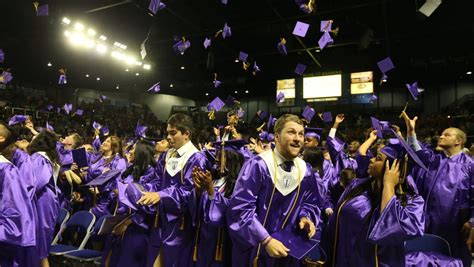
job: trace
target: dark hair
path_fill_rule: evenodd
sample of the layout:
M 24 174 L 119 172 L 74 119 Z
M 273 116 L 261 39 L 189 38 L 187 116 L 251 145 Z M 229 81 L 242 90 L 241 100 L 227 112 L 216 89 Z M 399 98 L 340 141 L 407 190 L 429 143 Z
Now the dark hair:
M 45 152 L 51 161 L 56 164 L 60 164 L 59 156 L 56 150 L 57 137 L 56 134 L 48 130 L 42 130 L 31 142 L 27 148 L 28 153 L 31 155 L 37 152 Z
M 347 187 L 354 178 L 355 178 L 356 174 L 354 170 L 355 169 L 350 168 L 346 168 L 342 170 L 341 169 L 340 178 L 340 183 L 341 183 L 343 187 Z
M 244 156 L 240 153 L 232 150 L 225 150 L 225 157 L 226 155 L 225 166 L 226 170 L 225 177 L 225 189 L 224 196 L 229 197 L 232 195 L 236 181 L 238 177 L 243 164 L 244 164 L 245 160 Z M 220 149 L 216 158 L 220 158 Z
M 167 124 L 177 129 L 183 134 L 188 133 L 190 136 L 190 140 L 193 132 L 193 122 L 191 117 L 185 114 L 179 113 L 178 113 L 171 115 L 167 122 Z
M 149 142 L 143 141 L 139 141 L 135 144 L 134 159 L 133 164 L 127 168 L 123 174 L 122 173 L 122 178 L 125 178 L 132 174 L 134 182 L 138 182 L 140 178 L 144 173 L 149 166 L 155 167 L 156 163 L 154 157 L 154 152 L 155 154 L 154 147 Z
M 10 160 L 14 149 L 16 148 L 15 142 L 17 138 L 16 131 L 15 131 L 6 124 L 2 122 L 0 122 L 0 135 L 4 137 L 5 141 L 2 143 L 0 143 L 0 153 L 2 153 L 6 158 Z
M 303 159 L 312 166 L 313 171 L 318 173 L 321 179 L 322 179 L 324 175 L 323 168 L 324 157 L 323 152 L 321 149 L 313 147 L 309 148 L 305 148 L 303 152 Z

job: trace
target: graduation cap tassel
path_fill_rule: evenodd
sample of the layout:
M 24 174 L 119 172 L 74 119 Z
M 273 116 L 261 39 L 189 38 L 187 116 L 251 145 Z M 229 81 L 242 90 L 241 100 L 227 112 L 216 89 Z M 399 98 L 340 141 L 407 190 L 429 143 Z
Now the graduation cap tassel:
M 221 143 L 221 147 L 220 164 L 220 172 L 221 174 L 225 173 L 226 158 L 225 155 L 225 141 L 222 141 Z
M 158 226 L 159 221 L 158 218 L 159 220 L 158 211 L 158 204 L 157 206 L 157 210 L 155 215 L 154 224 L 154 228 L 157 228 Z
M 216 246 L 215 259 L 215 261 L 222 261 L 222 246 L 223 248 L 222 239 L 222 228 L 219 228 L 218 233 L 218 238 Z
M 256 129 L 258 131 L 256 132 L 261 132 L 263 128 L 266 124 L 266 122 L 264 122 L 261 126 Z
M 198 256 L 198 247 L 199 237 L 201 222 L 201 220 L 199 220 L 197 229 L 196 230 L 195 239 L 193 249 L 193 254 L 192 258 L 193 262 L 197 262 Z
M 183 216 L 181 224 L 179 228 L 180 230 L 184 230 L 185 222 L 185 220 Z
M 257 256 L 256 256 L 253 261 L 253 267 L 258 267 L 258 261 L 259 257 Z M 260 250 L 260 246 L 259 244 L 259 248 Z M 258 251 L 259 253 L 259 250 Z

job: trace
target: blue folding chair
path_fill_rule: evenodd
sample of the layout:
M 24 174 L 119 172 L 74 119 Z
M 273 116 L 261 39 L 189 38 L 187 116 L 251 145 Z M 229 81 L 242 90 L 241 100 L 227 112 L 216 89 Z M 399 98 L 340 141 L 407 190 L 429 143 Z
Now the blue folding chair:
M 58 233 L 64 228 L 66 223 L 70 216 L 70 214 L 66 209 L 62 208 L 59 211 L 58 216 L 56 220 L 55 227 L 55 236 L 52 242 L 52 244 L 56 244 L 59 237 Z
M 88 211 L 80 211 L 73 214 L 66 224 L 64 228 L 58 233 L 58 237 L 55 244 L 54 242 L 51 247 L 50 254 L 55 256 L 64 254 L 72 251 L 85 249 L 84 248 L 92 232 L 92 228 L 94 224 L 95 220 L 95 215 Z M 71 240 L 61 240 L 67 243 L 58 243 L 60 238 L 66 231 L 73 233 L 74 232 L 79 233 L 84 235 L 78 246 L 71 245 L 66 242 Z
M 66 258 L 76 260 L 80 262 L 90 262 L 97 261 L 101 259 L 102 251 L 93 250 L 89 249 L 83 249 L 81 250 L 77 250 L 69 252 L 63 255 Z M 113 215 L 104 215 L 96 221 L 93 231 L 92 236 L 96 236 L 99 231 L 104 221 L 107 217 L 111 217 Z
M 439 236 L 430 234 L 424 234 L 423 236 L 412 239 L 405 242 L 405 253 L 412 252 L 437 252 L 447 256 L 451 256 L 451 251 L 449 242 L 443 238 Z

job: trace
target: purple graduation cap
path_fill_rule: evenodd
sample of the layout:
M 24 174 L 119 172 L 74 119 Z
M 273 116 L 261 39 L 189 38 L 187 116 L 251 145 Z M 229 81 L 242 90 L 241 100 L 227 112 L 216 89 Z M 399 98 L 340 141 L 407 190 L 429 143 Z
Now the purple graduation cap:
M 63 85 L 63 84 L 67 84 L 66 74 L 65 76 L 65 74 L 61 74 L 59 77 L 58 84 Z
M 277 48 L 280 54 L 283 55 L 287 55 L 286 41 L 285 38 L 280 38 L 280 42 L 278 43 Z
M 259 134 L 259 136 L 260 140 L 265 141 L 271 142 L 274 141 L 274 135 L 270 133 L 266 132 L 268 131 L 264 131 Z
M 247 62 L 248 54 L 244 52 L 240 51 L 239 54 L 239 60 L 243 62 Z
M 107 96 L 103 95 L 102 94 L 99 98 L 99 101 L 102 102 L 106 100 L 107 98 Z
M 332 29 L 332 25 L 333 21 L 331 20 L 322 20 L 320 24 L 320 31 L 323 32 L 330 32 Z
M 191 46 L 191 44 L 189 40 L 185 40 L 184 36 L 182 39 L 183 40 L 180 40 L 173 45 L 173 50 L 174 48 L 175 53 L 183 55 L 186 50 Z
M 214 73 L 214 78 L 213 83 L 215 88 L 219 87 L 221 85 L 221 81 L 217 80 L 217 73 Z
M 245 112 L 241 106 L 237 111 L 237 114 L 238 118 L 242 118 L 244 116 Z
M 294 72 L 297 74 L 302 75 L 303 75 L 304 72 L 306 68 L 306 65 L 299 63 L 298 63 L 296 67 Z
M 64 108 L 64 109 L 67 115 L 68 113 L 68 116 L 71 111 L 72 109 L 72 104 L 68 103 L 65 103 Z
M 309 28 L 309 24 L 298 21 L 297 22 L 294 28 L 293 33 L 295 35 L 301 37 L 305 37 L 306 34 Z
M 315 5 L 314 0 L 309 0 L 308 3 L 304 3 L 307 1 L 295 0 L 295 3 L 299 6 L 300 10 L 308 14 L 313 13 L 311 12 L 315 11 Z
M 373 94 L 370 99 L 370 102 L 373 103 L 376 101 L 377 101 L 378 97 L 374 94 Z
M 206 37 L 203 43 L 203 45 L 205 48 L 206 50 L 211 44 L 211 39 L 210 39 Z
M 161 10 L 167 6 L 159 0 L 151 0 L 148 7 L 149 11 L 156 15 L 157 11 Z
M 378 67 L 380 70 L 382 74 L 382 81 L 386 81 L 388 77 L 387 77 L 386 73 L 391 70 L 395 68 L 393 63 L 389 56 L 386 58 L 382 60 L 377 63 Z
M 277 94 L 276 99 L 276 103 L 280 103 L 284 102 L 285 98 L 285 96 L 283 92 L 284 91 L 281 91 Z
M 305 138 L 308 137 L 313 137 L 319 139 L 317 140 L 321 140 L 321 135 L 323 131 L 323 129 L 322 128 L 318 128 L 306 127 L 304 129 L 305 134 Z
M 406 86 L 408 90 L 412 96 L 414 100 L 417 100 L 419 95 L 423 92 L 423 89 L 419 88 L 418 89 L 418 84 L 419 83 L 415 82 L 414 83 L 410 85 L 411 84 L 406 84 Z
M 233 107 L 235 105 L 236 101 L 236 99 L 232 96 L 229 95 L 225 101 L 225 105 L 228 107 Z
M 94 129 L 97 130 L 101 128 L 102 126 L 98 123 L 95 121 L 94 121 L 92 126 L 93 126 Z
M 54 127 L 53 129 L 52 125 L 50 125 L 48 121 L 46 121 L 46 125 L 45 128 L 50 131 L 54 132 Z
M 134 210 L 137 210 L 136 204 L 132 203 L 129 199 L 126 192 L 128 186 L 131 186 L 129 185 L 128 185 L 119 180 L 117 183 L 118 197 L 119 201 L 130 208 Z
M 101 174 L 97 177 L 86 184 L 88 186 L 97 186 L 102 185 L 111 180 L 118 177 L 122 172 L 122 170 L 115 169 L 111 169 L 111 170 Z
M 75 115 L 80 116 L 82 116 L 84 111 L 81 109 L 77 109 L 75 113 Z
M 255 60 L 253 66 L 252 70 L 252 74 L 255 76 L 257 72 L 260 72 L 260 69 L 257 65 Z
M 270 131 L 270 129 L 276 122 L 277 118 L 274 118 L 272 114 L 270 112 L 270 114 L 267 124 L 267 131 Z
M 22 123 L 26 121 L 28 117 L 27 115 L 15 115 L 11 117 L 8 123 L 9 127 L 10 126 L 17 124 Z
M 225 105 L 225 103 L 218 97 L 217 97 L 209 103 L 207 107 L 207 110 L 210 111 L 215 110 L 216 112 L 221 110 Z
M 325 113 L 320 113 L 319 115 L 322 121 L 326 123 L 332 122 L 333 120 L 332 113 L 330 112 L 323 112 Z
M 272 234 L 272 237 L 278 240 L 281 240 L 284 245 L 289 249 L 288 255 L 295 260 L 300 261 L 317 246 L 318 246 L 319 242 L 313 239 L 308 239 L 306 234 L 301 234 L 301 232 L 296 232 L 289 230 L 285 228 Z
M 51 111 L 54 107 L 54 106 L 50 104 L 51 105 L 48 105 L 46 109 L 49 111 Z
M 227 5 L 228 4 L 228 0 L 221 0 L 220 2 L 225 5 Z
M 152 93 L 156 93 L 160 92 L 160 82 L 158 82 L 156 83 L 150 87 L 147 91 L 148 92 Z
M 61 111 L 61 107 L 57 107 L 56 109 L 58 114 L 60 114 Z
M 372 117 L 371 116 L 371 120 L 372 128 L 377 131 L 377 137 L 381 139 L 385 138 L 384 137 L 384 134 L 387 134 L 391 132 L 391 127 L 389 122 L 387 121 L 381 121 L 376 118 Z
M 309 107 L 311 106 L 306 106 L 304 110 L 303 111 L 302 115 L 306 120 L 309 124 L 310 123 L 312 119 L 315 115 L 316 113 L 314 109 L 315 108 Z
M 100 129 L 101 134 L 104 136 L 108 136 L 110 132 L 109 133 L 109 129 L 108 126 L 102 126 Z
M 231 30 L 231 28 L 226 24 L 228 23 L 225 23 L 222 31 L 222 36 L 224 40 L 226 37 L 230 37 L 232 35 Z
M 332 44 L 334 41 L 331 36 L 329 32 L 324 32 L 320 39 L 319 39 L 318 43 L 320 47 L 321 50 L 325 48 L 328 44 Z
M 148 127 L 146 126 L 141 125 L 138 121 L 136 127 L 135 132 L 135 136 L 138 138 L 146 138 L 146 131 Z
M 392 128 L 391 131 L 395 136 L 396 138 L 389 139 L 388 144 L 381 149 L 381 152 L 391 159 L 403 159 L 404 156 L 407 155 L 420 167 L 426 171 L 428 170 L 416 153 Z
M 44 4 L 46 5 L 42 5 L 37 8 L 37 16 L 48 16 L 49 14 L 49 8 L 48 4 Z
M 3 71 L 1 75 L 0 76 L 0 83 L 8 84 L 13 78 L 12 74 L 11 73 L 7 71 Z
M 0 50 L 0 63 L 3 63 L 4 61 L 4 59 L 5 55 L 3 50 L 1 48 Z

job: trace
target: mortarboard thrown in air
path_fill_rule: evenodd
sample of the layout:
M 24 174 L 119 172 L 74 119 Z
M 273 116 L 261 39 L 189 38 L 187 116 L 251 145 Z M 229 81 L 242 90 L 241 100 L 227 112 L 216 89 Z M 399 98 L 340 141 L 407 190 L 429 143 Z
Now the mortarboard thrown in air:
M 418 100 L 418 96 L 421 95 L 421 94 L 424 90 L 418 87 L 418 83 L 416 82 L 415 82 L 410 85 L 411 84 L 406 84 L 406 86 L 408 90 L 412 96 L 414 100 Z
M 225 23 L 222 31 L 222 35 L 223 39 L 228 38 L 226 37 L 230 37 L 232 36 L 231 29 L 227 24 L 228 23 Z
M 108 136 L 110 132 L 109 131 L 108 126 L 102 126 L 100 129 L 101 134 L 104 136 Z
M 334 41 L 331 36 L 329 32 L 324 32 L 320 39 L 319 39 L 318 43 L 321 50 L 322 50 L 329 44 L 333 44 L 334 42 Z
M 370 99 L 370 102 L 373 103 L 376 101 L 377 101 L 378 97 L 374 94 L 373 94 Z
M 52 105 L 48 105 L 46 109 L 49 111 L 50 111 L 55 107 Z
M 1 48 L 0 51 L 0 63 L 3 63 L 5 58 L 5 54 L 3 50 Z
M 385 138 L 384 137 L 384 134 L 389 134 L 391 130 L 391 126 L 390 126 L 389 122 L 385 121 L 381 121 L 374 117 L 371 117 L 371 120 L 372 128 L 377 131 L 377 137 L 381 139 Z
M 276 123 L 277 118 L 274 118 L 272 114 L 270 112 L 270 114 L 267 124 L 267 131 L 270 132 L 271 127 L 275 125 L 274 124 Z
M 283 92 L 284 91 L 281 91 L 277 94 L 276 99 L 276 103 L 281 103 L 285 101 L 285 96 Z
M 3 71 L 0 76 L 0 83 L 8 84 L 13 78 L 12 74 L 11 73 L 7 71 Z
M 377 63 L 378 67 L 382 74 L 382 78 L 381 81 L 385 81 L 389 78 L 388 77 L 386 74 L 386 73 L 395 68 L 393 63 L 389 56 L 386 58 L 382 60 Z
M 261 110 L 260 110 L 258 111 L 257 112 L 257 113 L 261 121 L 262 121 L 266 118 L 267 114 L 265 111 Z
M 141 125 L 138 121 L 136 127 L 135 132 L 135 136 L 138 138 L 146 138 L 146 131 L 148 127 L 146 126 Z
M 160 1 L 162 0 L 151 0 L 148 7 L 149 11 L 156 15 L 157 11 L 159 11 L 165 8 L 166 6 L 165 4 Z
M 101 128 L 102 126 L 98 123 L 94 121 L 92 126 L 93 126 L 94 129 L 97 130 Z
M 333 121 L 332 113 L 330 112 L 323 112 L 325 113 L 320 113 L 319 116 L 323 122 L 328 123 Z
M 66 69 L 62 68 L 60 69 L 59 70 L 60 75 L 59 77 L 58 84 L 63 85 L 63 84 L 67 84 Z
M 150 87 L 147 91 L 148 92 L 152 93 L 156 93 L 160 92 L 160 82 L 158 82 L 156 83 Z
M 297 22 L 295 26 L 293 31 L 293 35 L 295 35 L 301 37 L 305 37 L 307 32 L 309 28 L 309 24 L 298 21 Z
M 207 109 L 208 111 L 212 111 L 212 110 L 216 111 L 216 112 L 221 110 L 225 105 L 225 103 L 218 97 L 217 97 L 214 99 L 208 104 Z
M 54 132 L 54 129 L 52 125 L 48 123 L 50 122 L 46 121 L 46 125 L 45 128 L 50 131 Z
M 204 48 L 207 49 L 211 44 L 211 39 L 210 39 L 206 37 L 203 43 Z
M 221 85 L 221 81 L 217 80 L 217 73 L 214 73 L 214 81 L 213 79 L 214 88 L 216 88 L 220 86 Z
M 223 5 L 227 5 L 228 4 L 228 0 L 222 0 L 220 1 Z
M 247 62 L 248 56 L 248 54 L 244 52 L 240 51 L 239 54 L 239 60 L 242 62 Z
M 309 14 L 315 11 L 315 0 L 308 0 L 310 1 L 304 0 L 295 0 L 296 5 L 297 4 L 301 11 L 305 12 L 305 13 Z
M 37 9 L 37 16 L 49 16 L 49 8 L 48 4 L 46 4 L 44 5 L 38 6 Z
M 306 106 L 303 111 L 302 116 L 307 122 L 309 124 L 315 115 L 316 113 L 314 109 L 315 108 L 309 107 L 311 106 Z
M 296 67 L 294 72 L 297 74 L 302 75 L 303 75 L 304 72 L 306 68 L 306 65 L 299 63 L 298 63 Z
M 75 115 L 80 116 L 82 116 L 84 111 L 81 109 L 77 109 L 75 113 Z
M 181 37 L 183 38 L 177 42 L 173 45 L 173 50 L 174 48 L 175 53 L 183 55 L 186 50 L 191 46 L 191 42 L 190 41 L 185 39 L 185 37 Z
M 64 107 L 63 107 L 67 115 L 68 113 L 68 116 L 71 111 L 72 109 L 72 104 L 70 103 L 65 103 Z
M 416 153 L 393 129 L 390 129 L 392 133 L 397 138 L 392 138 L 388 140 L 388 144 L 387 144 L 381 149 L 381 153 L 385 154 L 388 157 L 392 159 L 402 159 L 406 154 L 420 167 L 426 171 L 428 170 Z
M 323 131 L 323 129 L 322 128 L 304 127 L 305 137 L 313 137 L 318 139 L 319 140 L 321 139 L 321 135 Z
M 25 122 L 28 118 L 28 116 L 26 115 L 15 115 L 11 117 L 8 123 L 9 127 L 10 126 L 21 123 Z
M 252 74 L 255 76 L 257 72 L 260 72 L 260 69 L 257 65 L 255 60 L 253 66 L 252 70 Z
M 283 55 L 287 55 L 286 41 L 285 38 L 280 38 L 280 42 L 277 44 L 277 48 L 280 54 Z

